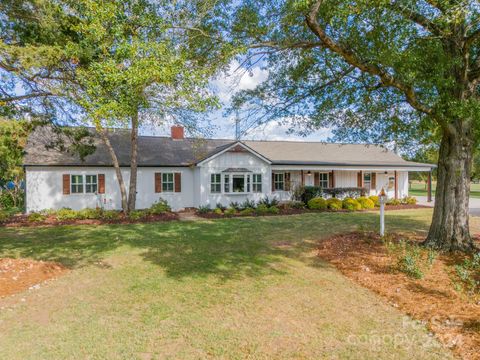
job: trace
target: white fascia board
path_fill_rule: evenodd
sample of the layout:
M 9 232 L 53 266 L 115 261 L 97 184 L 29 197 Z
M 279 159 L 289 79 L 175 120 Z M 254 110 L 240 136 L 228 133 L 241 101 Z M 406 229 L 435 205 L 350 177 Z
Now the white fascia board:
M 429 167 L 404 167 L 400 166 L 396 167 L 392 166 L 340 166 L 336 165 L 330 166 L 303 165 L 272 165 L 272 171 L 289 171 L 287 170 L 296 171 L 304 170 L 317 171 L 329 171 L 333 170 L 342 171 L 357 171 L 362 170 L 367 171 L 376 171 L 380 172 L 389 171 L 398 171 L 421 172 L 428 172 L 433 169 Z
M 230 146 L 219 152 L 211 156 L 204 159 L 196 164 L 197 166 L 201 166 L 210 161 L 223 154 L 228 151 L 237 146 L 241 146 L 242 147 L 253 155 L 257 157 L 268 164 L 271 164 L 271 161 L 241 142 L 237 141 Z

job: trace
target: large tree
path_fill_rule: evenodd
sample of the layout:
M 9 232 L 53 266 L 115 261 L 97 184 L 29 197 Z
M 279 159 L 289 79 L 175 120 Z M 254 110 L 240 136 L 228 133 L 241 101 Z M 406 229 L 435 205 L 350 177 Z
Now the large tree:
M 352 141 L 386 142 L 439 141 L 438 179 L 433 218 L 425 244 L 438 249 L 470 251 L 474 246 L 469 231 L 468 203 L 473 152 L 480 138 L 480 107 L 478 85 L 480 78 L 480 8 L 477 1 L 425 0 L 421 1 L 405 0 L 279 0 L 245 1 L 238 11 L 235 19 L 237 26 L 234 36 L 252 50 L 247 55 L 256 61 L 261 60 L 269 71 L 269 78 L 256 89 L 242 93 L 235 99 L 235 106 L 243 109 L 245 116 L 254 116 L 257 121 L 292 119 L 310 129 L 322 126 L 333 127 L 336 138 Z

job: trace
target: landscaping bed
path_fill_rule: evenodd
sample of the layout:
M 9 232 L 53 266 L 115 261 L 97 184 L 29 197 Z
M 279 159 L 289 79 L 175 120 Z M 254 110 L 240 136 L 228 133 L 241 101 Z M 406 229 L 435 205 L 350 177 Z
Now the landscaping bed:
M 472 278 L 463 277 L 463 271 L 470 269 L 465 264 L 471 264 L 471 257 L 460 254 L 440 254 L 429 251 L 418 246 L 421 237 L 401 235 L 397 234 L 382 240 L 378 235 L 355 232 L 336 236 L 323 240 L 318 250 L 318 255 L 331 263 L 345 275 L 356 282 L 387 299 L 390 304 L 423 323 L 448 347 L 457 355 L 466 359 L 480 359 L 480 273 L 477 265 L 471 271 Z M 480 246 L 480 236 L 476 236 L 477 242 Z
M 34 289 L 39 287 L 46 281 L 60 276 L 66 273 L 68 269 L 59 263 L 51 262 L 36 261 L 28 259 L 22 259 L 0 258 L 0 298 L 17 293 L 21 292 L 28 289 Z

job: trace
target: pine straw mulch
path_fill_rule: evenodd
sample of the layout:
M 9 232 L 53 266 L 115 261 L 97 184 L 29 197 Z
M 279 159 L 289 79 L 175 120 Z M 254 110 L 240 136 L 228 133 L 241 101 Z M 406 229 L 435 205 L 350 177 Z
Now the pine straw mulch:
M 58 263 L 52 262 L 36 261 L 28 259 L 22 259 L 0 258 L 0 298 L 27 290 L 39 288 L 44 282 L 60 276 L 66 273 L 69 269 Z
M 12 216 L 4 222 L 0 222 L 0 226 L 9 227 L 37 227 L 41 226 L 44 227 L 64 225 L 93 225 L 116 224 L 127 224 L 142 223 L 161 222 L 177 220 L 179 219 L 178 213 L 172 212 L 167 212 L 162 214 L 148 215 L 138 219 L 132 219 L 120 213 L 117 219 L 83 219 L 59 220 L 53 215 L 47 216 L 45 220 L 39 221 L 28 221 L 28 214 L 20 214 Z
M 332 264 L 349 278 L 387 299 L 388 303 L 404 312 L 411 317 L 424 323 L 437 337 L 443 344 L 451 349 L 455 355 L 465 359 L 480 359 L 480 296 L 469 297 L 463 292 L 456 291 L 454 285 L 454 265 L 463 262 L 466 256 L 442 254 L 438 256 L 432 266 L 425 274 L 424 279 L 414 279 L 396 270 L 397 260 L 393 254 L 389 253 L 378 235 L 366 234 L 355 232 L 330 237 L 322 242 L 318 250 L 318 255 Z M 395 234 L 392 240 L 407 239 L 413 241 L 421 241 L 418 236 Z

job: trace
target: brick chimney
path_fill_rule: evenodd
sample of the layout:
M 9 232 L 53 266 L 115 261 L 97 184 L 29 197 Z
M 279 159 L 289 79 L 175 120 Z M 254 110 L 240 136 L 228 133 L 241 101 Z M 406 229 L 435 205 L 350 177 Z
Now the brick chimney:
M 184 138 L 184 127 L 180 125 L 173 125 L 171 128 L 171 138 L 174 140 L 183 140 Z

